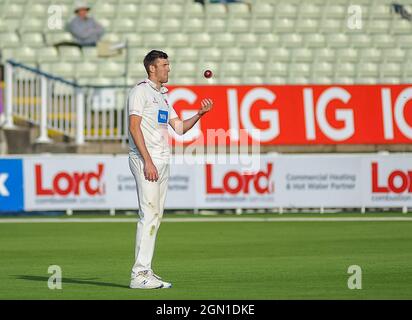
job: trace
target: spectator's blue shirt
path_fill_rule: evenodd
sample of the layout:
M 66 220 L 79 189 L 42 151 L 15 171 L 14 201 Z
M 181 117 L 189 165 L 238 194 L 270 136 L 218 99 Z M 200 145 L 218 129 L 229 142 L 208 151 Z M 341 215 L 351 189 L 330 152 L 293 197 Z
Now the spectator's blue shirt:
M 79 18 L 81 17 L 75 16 L 70 22 L 67 27 L 68 30 L 73 36 L 80 45 L 85 45 L 96 44 L 101 37 L 104 33 L 104 30 L 102 26 L 96 22 L 93 18 L 89 17 L 85 19 Z

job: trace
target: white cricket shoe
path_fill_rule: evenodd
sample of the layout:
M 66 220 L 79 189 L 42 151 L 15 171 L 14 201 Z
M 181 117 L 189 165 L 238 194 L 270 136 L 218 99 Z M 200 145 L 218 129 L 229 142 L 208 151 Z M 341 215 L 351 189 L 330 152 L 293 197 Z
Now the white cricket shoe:
M 172 284 L 168 282 L 164 281 L 163 281 L 161 277 L 155 274 L 154 273 L 153 271 L 149 271 L 154 278 L 159 281 L 163 284 L 162 288 L 164 289 L 171 288 L 172 286 Z
M 145 270 L 147 271 L 142 271 L 137 273 L 137 275 L 132 277 L 130 284 L 130 288 L 135 289 L 154 289 L 161 288 L 163 287 L 163 283 L 159 280 L 157 279 L 153 276 L 151 271 Z

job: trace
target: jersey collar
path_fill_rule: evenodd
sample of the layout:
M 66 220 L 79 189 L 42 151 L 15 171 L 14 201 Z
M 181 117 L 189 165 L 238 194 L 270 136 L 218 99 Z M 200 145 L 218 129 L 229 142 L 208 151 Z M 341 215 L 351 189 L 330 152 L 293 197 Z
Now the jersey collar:
M 145 81 L 155 90 L 163 94 L 164 93 L 168 92 L 168 89 L 167 88 L 163 86 L 163 83 L 161 86 L 160 90 L 158 90 L 155 83 L 153 82 L 152 82 L 148 77 Z

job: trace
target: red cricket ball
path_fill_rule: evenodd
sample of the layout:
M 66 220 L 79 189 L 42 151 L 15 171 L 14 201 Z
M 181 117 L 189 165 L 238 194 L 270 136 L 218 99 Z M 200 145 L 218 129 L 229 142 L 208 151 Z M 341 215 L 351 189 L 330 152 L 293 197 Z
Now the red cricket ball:
M 204 72 L 204 77 L 207 78 L 211 78 L 213 74 L 211 70 L 207 70 L 205 71 Z

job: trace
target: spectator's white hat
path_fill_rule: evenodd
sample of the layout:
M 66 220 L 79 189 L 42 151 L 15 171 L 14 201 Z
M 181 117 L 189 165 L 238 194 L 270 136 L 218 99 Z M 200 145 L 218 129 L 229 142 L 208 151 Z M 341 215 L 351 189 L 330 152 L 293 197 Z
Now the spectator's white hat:
M 74 8 L 74 12 L 77 13 L 77 11 L 81 9 L 85 9 L 90 10 L 90 6 L 88 5 L 86 1 L 76 1 L 75 4 Z

